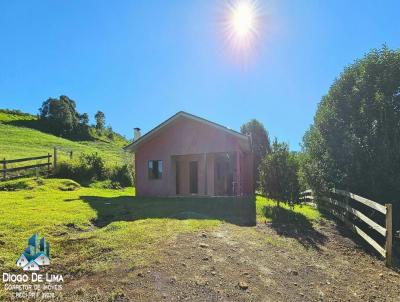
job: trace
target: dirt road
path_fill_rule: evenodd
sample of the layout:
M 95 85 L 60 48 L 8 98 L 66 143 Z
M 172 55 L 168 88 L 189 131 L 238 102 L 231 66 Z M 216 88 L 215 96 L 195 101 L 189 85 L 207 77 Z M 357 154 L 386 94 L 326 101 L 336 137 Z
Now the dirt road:
M 384 266 L 383 262 L 367 253 L 349 238 L 341 235 L 334 223 L 325 221 L 301 233 L 289 226 L 274 226 L 270 224 L 260 224 L 255 227 L 241 227 L 230 224 L 224 224 L 215 231 L 183 234 L 160 244 L 161 260 L 147 267 L 142 267 L 132 270 L 117 269 L 106 274 L 81 278 L 66 285 L 65 299 L 88 301 L 268 301 L 400 301 L 400 275 Z

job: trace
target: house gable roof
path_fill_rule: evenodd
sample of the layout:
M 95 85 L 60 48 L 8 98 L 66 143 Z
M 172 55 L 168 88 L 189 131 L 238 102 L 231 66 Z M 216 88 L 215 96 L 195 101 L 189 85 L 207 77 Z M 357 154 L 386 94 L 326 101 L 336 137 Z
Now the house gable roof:
M 135 141 L 128 145 L 124 147 L 124 150 L 135 152 L 137 147 L 152 137 L 157 133 L 163 128 L 179 118 L 182 117 L 192 120 L 194 120 L 212 127 L 214 127 L 236 137 L 239 139 L 243 140 L 250 144 L 250 137 L 241 133 L 221 125 L 205 119 L 188 113 L 183 111 L 180 111 L 162 123 L 157 126 L 147 133 Z
M 19 263 L 17 262 L 21 260 L 22 257 L 22 260 L 25 260 L 29 262 L 28 259 L 24 253 L 22 253 L 20 257 L 17 259 L 16 263 Z

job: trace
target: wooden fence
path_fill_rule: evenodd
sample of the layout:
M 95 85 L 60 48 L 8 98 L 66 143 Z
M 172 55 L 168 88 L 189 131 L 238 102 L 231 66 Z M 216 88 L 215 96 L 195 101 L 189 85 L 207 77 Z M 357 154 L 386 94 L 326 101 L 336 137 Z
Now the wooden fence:
M 34 169 L 47 168 L 46 171 L 51 174 L 51 168 L 52 164 L 51 162 L 52 154 L 46 154 L 48 155 L 25 158 L 15 159 L 11 159 L 7 160 L 5 157 L 3 160 L 0 160 L 0 164 L 2 168 L 0 171 L 1 176 L 1 180 L 6 180 L 13 179 L 26 176 L 26 174 L 20 174 L 21 171 L 31 170 Z M 48 161 L 44 163 L 39 163 L 33 164 L 14 167 L 8 167 L 9 164 L 13 164 L 17 163 L 33 161 L 43 160 L 45 159 Z
M 54 147 L 53 152 L 53 161 L 54 163 L 53 168 L 56 169 L 57 169 L 58 163 L 58 154 L 60 151 L 65 153 L 68 154 L 70 160 L 74 159 L 73 158 L 73 151 L 69 149 L 65 149 L 60 147 Z
M 49 152 L 47 155 L 41 156 L 32 157 L 16 159 L 11 159 L 7 160 L 5 157 L 3 160 L 0 160 L 0 167 L 3 167 L 0 170 L 0 181 L 8 180 L 23 177 L 28 175 L 26 174 L 20 174 L 19 172 L 28 170 L 39 169 L 47 166 L 46 172 L 49 174 L 57 168 L 58 162 L 58 154 L 60 151 L 68 154 L 69 159 L 73 160 L 73 151 L 59 147 L 54 147 L 52 156 Z M 22 162 L 44 160 L 42 159 L 47 159 L 47 162 L 43 163 L 39 163 L 28 165 L 13 167 L 9 167 L 8 165 Z M 50 161 L 53 159 L 53 162 Z
M 362 238 L 378 252 L 382 255 L 387 266 L 392 266 L 392 243 L 393 238 L 392 205 L 388 204 L 383 205 L 376 202 L 344 190 L 333 189 L 331 192 L 335 198 L 323 196 L 318 198 L 314 196 L 312 191 L 308 190 L 301 193 L 300 199 L 303 201 L 310 201 L 314 203 L 317 201 L 319 207 L 329 212 L 343 222 L 348 227 Z M 349 199 L 353 200 L 353 201 L 369 208 L 376 212 L 381 213 L 385 218 L 385 227 L 382 226 L 363 213 L 359 210 L 354 208 L 349 205 Z M 383 247 L 356 225 L 355 225 L 353 220 L 350 220 L 351 216 L 362 221 L 377 233 L 385 239 L 385 246 Z M 336 196 L 345 197 L 345 201 L 339 200 Z

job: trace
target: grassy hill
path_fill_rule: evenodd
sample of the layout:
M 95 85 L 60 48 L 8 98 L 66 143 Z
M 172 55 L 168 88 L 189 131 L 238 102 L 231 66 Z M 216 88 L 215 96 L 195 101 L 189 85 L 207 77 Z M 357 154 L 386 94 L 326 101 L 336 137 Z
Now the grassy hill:
M 60 160 L 65 160 L 69 158 L 68 151 L 73 151 L 74 157 L 82 153 L 92 153 L 96 152 L 106 160 L 107 164 L 111 165 L 120 163 L 130 156 L 121 148 L 129 142 L 121 136 L 116 134 L 113 141 L 108 140 L 93 133 L 93 141 L 73 141 L 42 132 L 38 130 L 21 126 L 22 125 L 34 125 L 38 117 L 29 114 L 0 111 L 0 158 L 12 159 L 25 157 L 45 155 L 48 153 L 53 153 L 53 148 L 56 147 L 60 149 L 59 156 Z

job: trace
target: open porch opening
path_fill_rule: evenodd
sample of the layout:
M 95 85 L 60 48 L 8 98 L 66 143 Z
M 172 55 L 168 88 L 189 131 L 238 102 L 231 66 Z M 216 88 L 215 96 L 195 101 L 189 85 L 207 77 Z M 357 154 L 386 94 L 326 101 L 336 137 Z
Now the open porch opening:
M 243 184 L 246 172 L 245 161 L 245 156 L 237 151 L 232 152 L 223 152 L 180 155 L 171 155 L 172 171 L 174 175 L 170 178 L 174 181 L 173 186 L 174 195 L 181 196 L 193 195 L 206 196 L 239 196 L 243 195 Z

